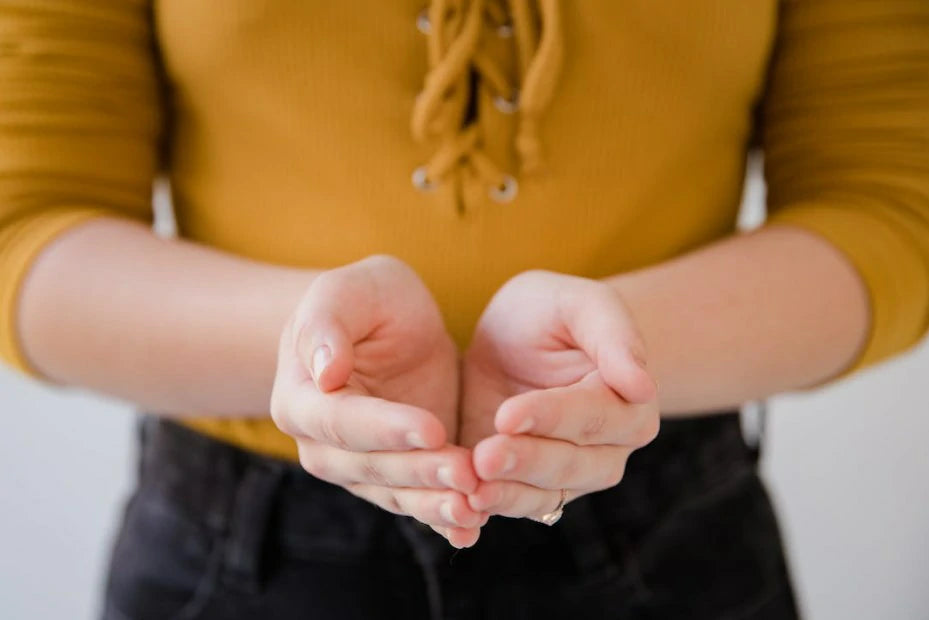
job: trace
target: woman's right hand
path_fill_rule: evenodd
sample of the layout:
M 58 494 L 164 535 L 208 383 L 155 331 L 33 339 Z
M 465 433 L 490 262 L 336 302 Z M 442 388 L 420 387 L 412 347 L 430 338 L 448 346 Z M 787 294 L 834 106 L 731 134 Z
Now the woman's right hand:
M 310 474 L 337 485 L 393 513 L 409 515 L 441 532 L 456 547 L 473 545 L 487 516 L 470 509 L 465 495 L 476 490 L 477 482 L 469 451 L 454 444 L 457 425 L 458 383 L 458 353 L 447 332 L 435 301 L 415 272 L 398 258 L 375 256 L 317 275 L 288 322 L 281 337 L 277 369 L 271 401 L 271 415 L 277 426 L 296 440 L 301 464 Z

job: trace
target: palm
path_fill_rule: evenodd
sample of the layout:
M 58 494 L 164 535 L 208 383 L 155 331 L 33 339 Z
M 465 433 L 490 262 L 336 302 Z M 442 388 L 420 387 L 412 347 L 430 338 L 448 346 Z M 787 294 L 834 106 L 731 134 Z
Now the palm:
M 495 432 L 494 417 L 501 404 L 511 397 L 533 390 L 542 390 L 576 384 L 592 371 L 599 371 L 610 388 L 635 402 L 652 398 L 653 382 L 633 358 L 642 350 L 640 339 L 621 300 L 609 287 L 591 280 L 546 272 L 527 272 L 512 279 L 494 296 L 479 322 L 463 368 L 464 390 L 462 400 L 459 439 L 463 446 L 471 447 Z
M 546 346 L 543 338 L 537 341 L 509 342 L 505 355 L 501 355 L 496 346 L 495 332 L 482 332 L 466 358 L 463 371 L 465 383 L 468 387 L 463 398 L 459 440 L 464 447 L 473 447 L 481 440 L 495 433 L 494 416 L 500 405 L 509 398 L 526 391 L 571 385 L 595 369 L 595 365 L 582 351 L 575 349 L 564 343 L 553 343 L 557 349 Z
M 366 394 L 392 401 L 415 405 L 435 414 L 445 426 L 450 441 L 454 442 L 457 426 L 458 373 L 456 348 L 443 328 L 440 316 L 435 312 L 433 316 L 423 316 L 416 320 L 411 317 L 400 317 L 396 322 L 384 324 L 368 337 L 355 345 L 355 367 L 347 384 Z
M 326 321 L 335 321 L 340 329 L 332 331 L 343 335 L 339 349 L 345 351 L 326 370 L 322 380 L 324 390 L 341 389 L 345 391 L 416 406 L 436 415 L 446 429 L 449 441 L 453 442 L 457 432 L 458 373 L 456 347 L 446 331 L 439 311 L 429 291 L 412 270 L 400 261 L 387 257 L 373 257 L 322 275 L 312 285 L 308 304 L 320 306 L 306 311 L 313 315 L 327 317 Z M 302 363 L 295 353 L 291 361 L 292 375 L 298 382 L 316 390 L 310 371 L 311 364 Z M 314 342 L 313 332 L 320 332 L 320 325 L 313 325 L 303 336 L 303 341 Z M 309 360 L 318 343 L 300 349 Z
M 596 368 L 596 364 L 574 341 L 558 315 L 557 305 L 550 300 L 546 288 L 529 286 L 514 294 L 505 294 L 493 300 L 481 318 L 464 362 L 463 373 L 465 389 L 462 400 L 459 441 L 466 447 L 473 447 L 482 439 L 495 433 L 494 416 L 500 405 L 508 398 L 527 391 L 572 385 Z

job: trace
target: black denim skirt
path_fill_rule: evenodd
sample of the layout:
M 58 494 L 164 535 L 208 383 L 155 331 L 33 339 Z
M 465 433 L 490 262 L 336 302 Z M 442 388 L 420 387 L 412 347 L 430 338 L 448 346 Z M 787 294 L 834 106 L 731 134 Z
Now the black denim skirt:
M 142 421 L 139 482 L 127 506 L 113 551 L 102 614 L 105 620 L 228 619 L 447 619 L 589 619 L 788 620 L 798 617 L 774 512 L 757 472 L 755 453 L 744 443 L 737 414 L 729 412 L 697 419 L 664 422 L 658 439 L 632 455 L 623 481 L 615 487 L 569 502 L 561 520 L 551 528 L 530 520 L 491 517 L 475 547 L 457 551 L 425 525 L 384 511 L 331 484 L 312 477 L 294 464 L 258 456 L 206 437 L 171 422 L 149 416 Z

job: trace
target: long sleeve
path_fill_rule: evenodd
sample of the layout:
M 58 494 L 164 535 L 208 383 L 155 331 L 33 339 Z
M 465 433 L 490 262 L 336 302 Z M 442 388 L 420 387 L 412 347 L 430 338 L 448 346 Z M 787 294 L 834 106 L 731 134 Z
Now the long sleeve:
M 848 257 L 859 273 L 869 293 L 872 325 L 865 345 L 848 372 L 879 361 L 918 342 L 929 324 L 929 4 L 923 0 L 784 0 L 781 7 L 779 32 L 762 109 L 762 129 L 770 222 L 800 226 L 824 237 Z
M 33 260 L 54 237 L 93 217 L 112 216 L 151 221 L 151 184 L 157 165 L 162 119 L 158 75 L 155 59 L 150 1 L 142 0 L 6 0 L 0 4 L 0 253 L 0 357 L 24 371 L 31 371 L 17 340 L 16 315 L 20 288 Z

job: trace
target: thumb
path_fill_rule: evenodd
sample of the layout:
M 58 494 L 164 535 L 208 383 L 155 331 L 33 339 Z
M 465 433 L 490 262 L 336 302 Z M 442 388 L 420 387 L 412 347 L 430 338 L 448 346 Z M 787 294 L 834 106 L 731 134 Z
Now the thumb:
M 347 266 L 325 272 L 317 277 L 311 285 L 298 310 L 294 325 L 297 357 L 309 372 L 319 391 L 328 392 L 341 388 L 347 383 L 354 369 L 354 345 L 369 336 L 378 325 L 377 304 L 371 300 L 370 288 L 364 274 L 357 267 Z
M 657 394 L 656 384 L 646 368 L 646 355 L 644 343 L 625 305 L 616 293 L 606 287 L 592 294 L 589 290 L 577 295 L 567 295 L 563 297 L 562 315 L 573 340 L 596 364 L 605 382 L 624 399 L 631 403 L 643 403 L 654 399 Z
M 654 380 L 646 368 L 644 360 L 633 347 L 623 344 L 616 345 L 604 343 L 598 352 L 597 364 L 604 381 L 626 401 L 632 403 L 645 403 L 655 398 L 657 394 L 657 387 Z
M 347 382 L 354 368 L 354 358 L 353 343 L 336 317 L 310 317 L 302 324 L 297 341 L 297 357 L 306 368 L 320 392 L 329 392 L 343 387 Z

